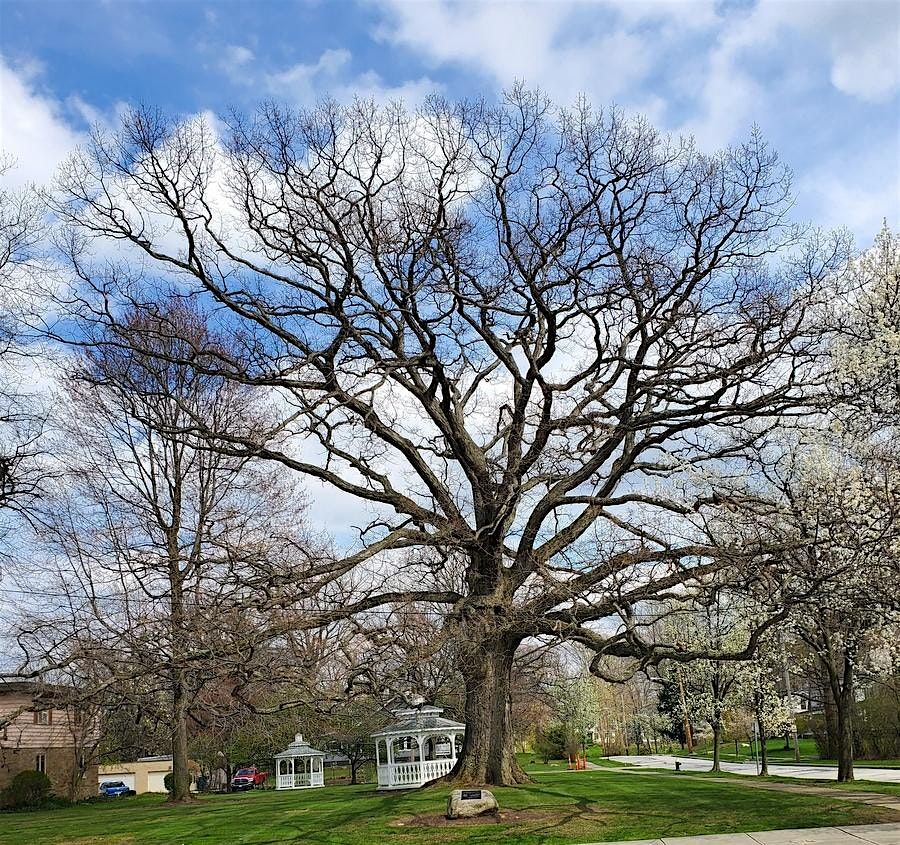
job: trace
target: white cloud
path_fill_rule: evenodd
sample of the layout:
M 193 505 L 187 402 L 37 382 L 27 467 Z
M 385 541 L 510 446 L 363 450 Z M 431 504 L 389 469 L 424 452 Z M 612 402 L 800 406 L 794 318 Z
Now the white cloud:
M 0 150 L 16 159 L 16 167 L 6 177 L 13 185 L 31 182 L 42 184 L 51 179 L 56 169 L 83 137 L 65 121 L 59 102 L 38 89 L 38 70 L 33 65 L 14 69 L 0 58 Z
M 298 63 L 284 70 L 266 75 L 266 85 L 269 91 L 286 96 L 293 100 L 307 102 L 315 100 L 320 87 L 334 81 L 348 70 L 351 60 L 351 53 L 346 49 L 333 50 L 329 49 L 323 52 L 316 63 Z
M 900 151 L 895 147 L 872 144 L 862 149 L 858 148 L 831 156 L 805 172 L 798 182 L 797 191 L 803 203 L 800 213 L 810 212 L 816 223 L 828 227 L 846 226 L 855 234 L 860 245 L 871 243 L 885 216 L 895 229 L 900 220 Z
M 416 4 L 405 0 L 377 0 L 385 16 L 375 35 L 385 42 L 410 48 L 435 67 L 450 64 L 487 76 L 499 88 L 518 80 L 543 88 L 558 101 L 567 102 L 582 92 L 602 101 L 614 99 L 631 108 L 651 107 L 657 117 L 664 115 L 658 97 L 647 90 L 654 73 L 663 74 L 662 86 L 677 79 L 689 115 L 677 129 L 695 134 L 704 146 L 719 147 L 741 137 L 756 117 L 777 105 L 783 88 L 814 68 L 807 81 L 806 94 L 826 85 L 866 102 L 883 102 L 900 88 L 900 5 L 894 0 L 795 0 L 757 0 L 756 4 L 723 8 L 711 0 L 597 0 L 593 2 L 500 3 L 442 0 Z M 768 59 L 788 67 L 785 78 L 764 78 Z
M 758 114 L 783 102 L 784 78 L 764 83 L 756 78 L 752 69 L 764 63 L 766 58 L 777 56 L 790 66 L 802 62 L 813 66 L 818 55 L 828 68 L 828 80 L 809 74 L 805 80 L 807 97 L 816 96 L 815 91 L 828 83 L 845 94 L 867 102 L 883 102 L 900 88 L 900 62 L 897 55 L 900 42 L 900 5 L 892 0 L 789 2 L 782 0 L 760 0 L 747 14 L 733 13 L 725 22 L 715 46 L 708 53 L 705 82 L 700 97 L 700 112 L 685 128 L 717 147 L 729 141 L 746 128 L 752 114 Z
M 224 52 L 225 61 L 233 65 L 241 66 L 248 63 L 254 58 L 254 54 L 252 50 L 242 45 L 227 45 Z
M 832 62 L 830 79 L 833 85 L 842 92 L 869 102 L 883 102 L 900 88 L 900 5 L 892 0 L 874 2 L 821 4 L 818 9 L 822 15 L 820 29 L 827 38 Z
M 214 51 L 217 56 L 214 64 L 220 71 L 226 75 L 231 83 L 243 85 L 252 84 L 253 80 L 252 62 L 256 59 L 253 50 L 243 45 L 227 45 L 221 47 L 204 44 L 203 49 Z
M 721 41 L 711 52 L 702 73 L 704 78 L 697 87 L 698 94 L 693 115 L 677 129 L 680 134 L 693 135 L 702 149 L 711 150 L 722 148 L 745 134 L 750 126 L 764 108 L 768 93 L 764 86 L 757 82 L 741 63 L 739 57 L 745 41 L 742 29 L 738 27 Z M 696 70 L 692 68 L 681 76 L 688 85 L 688 76 L 696 76 Z
M 585 91 L 607 99 L 618 95 L 644 77 L 653 62 L 642 37 L 616 24 L 620 7 L 629 22 L 645 24 L 649 17 L 668 19 L 669 13 L 685 4 L 645 3 L 634 6 L 630 4 L 505 3 L 439 2 L 428 4 L 383 0 L 389 19 L 377 31 L 375 36 L 386 42 L 411 47 L 434 66 L 450 62 L 489 76 L 500 87 L 507 87 L 518 80 L 540 87 L 559 100 L 570 101 Z
M 281 71 L 266 74 L 264 78 L 265 89 L 273 95 L 298 104 L 308 105 L 325 96 L 341 101 L 350 101 L 356 96 L 372 99 L 379 102 L 399 100 L 409 103 L 420 102 L 427 94 L 442 88 L 439 84 L 426 77 L 406 81 L 397 85 L 391 85 L 385 82 L 379 74 L 371 70 L 355 75 L 352 70 L 352 55 L 347 49 L 330 49 L 324 51 L 315 63 L 299 63 Z
M 828 67 L 830 84 L 843 93 L 868 102 L 882 102 L 900 88 L 900 5 L 893 0 L 817 0 L 813 2 L 785 2 L 781 0 L 758 0 L 756 5 L 736 26 L 727 26 L 726 34 L 736 45 L 745 48 L 765 46 L 783 51 L 791 51 L 807 60 L 818 52 Z

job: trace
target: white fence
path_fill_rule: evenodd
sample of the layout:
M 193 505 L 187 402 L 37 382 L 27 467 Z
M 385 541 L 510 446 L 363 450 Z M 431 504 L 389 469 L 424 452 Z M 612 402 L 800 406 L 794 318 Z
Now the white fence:
M 303 773 L 299 772 L 292 774 L 281 774 L 277 775 L 277 789 L 293 789 L 324 786 L 324 772 Z
M 378 783 L 380 788 L 393 788 L 416 787 L 448 774 L 456 761 L 449 759 L 439 759 L 419 762 L 387 764 L 378 766 Z

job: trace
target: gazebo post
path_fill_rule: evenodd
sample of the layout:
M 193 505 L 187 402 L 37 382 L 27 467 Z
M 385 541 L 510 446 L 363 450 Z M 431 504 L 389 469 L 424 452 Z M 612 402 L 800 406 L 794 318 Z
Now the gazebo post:
M 416 737 L 418 748 L 418 780 L 421 785 L 424 781 L 425 772 L 424 759 L 424 738 L 421 734 Z

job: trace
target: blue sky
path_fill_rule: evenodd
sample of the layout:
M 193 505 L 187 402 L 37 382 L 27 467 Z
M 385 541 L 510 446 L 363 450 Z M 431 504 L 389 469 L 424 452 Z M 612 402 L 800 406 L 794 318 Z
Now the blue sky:
M 706 150 L 739 141 L 756 122 L 794 171 L 798 218 L 827 226 L 848 225 L 865 244 L 886 216 L 896 227 L 900 211 L 900 6 L 896 0 L 770 0 L 662 2 L 405 2 L 398 0 L 243 2 L 119 0 L 2 0 L 0 4 L 1 146 L 19 160 L 16 179 L 45 181 L 66 151 L 81 139 L 90 122 L 111 123 L 125 103 L 152 103 L 176 113 L 252 108 L 262 98 L 306 105 L 323 96 L 401 98 L 411 105 L 435 89 L 451 97 L 493 95 L 519 78 L 542 88 L 563 104 L 584 93 L 596 104 L 614 103 L 645 114 L 660 128 L 675 133 L 692 133 Z

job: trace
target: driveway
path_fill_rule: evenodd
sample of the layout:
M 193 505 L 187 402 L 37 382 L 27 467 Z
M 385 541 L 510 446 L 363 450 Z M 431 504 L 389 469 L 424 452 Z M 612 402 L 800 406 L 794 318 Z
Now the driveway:
M 682 771 L 709 771 L 712 765 L 711 761 L 700 758 L 687 758 L 670 755 L 622 755 L 609 758 L 632 766 L 667 769 L 674 770 L 676 760 L 680 762 Z M 815 766 L 770 764 L 769 771 L 771 775 L 803 779 L 830 780 L 837 780 L 837 768 L 833 766 Z M 855 779 L 889 783 L 900 783 L 900 769 L 855 767 Z M 758 772 L 754 763 L 743 763 L 721 762 L 721 769 L 726 772 L 745 775 L 754 775 Z

